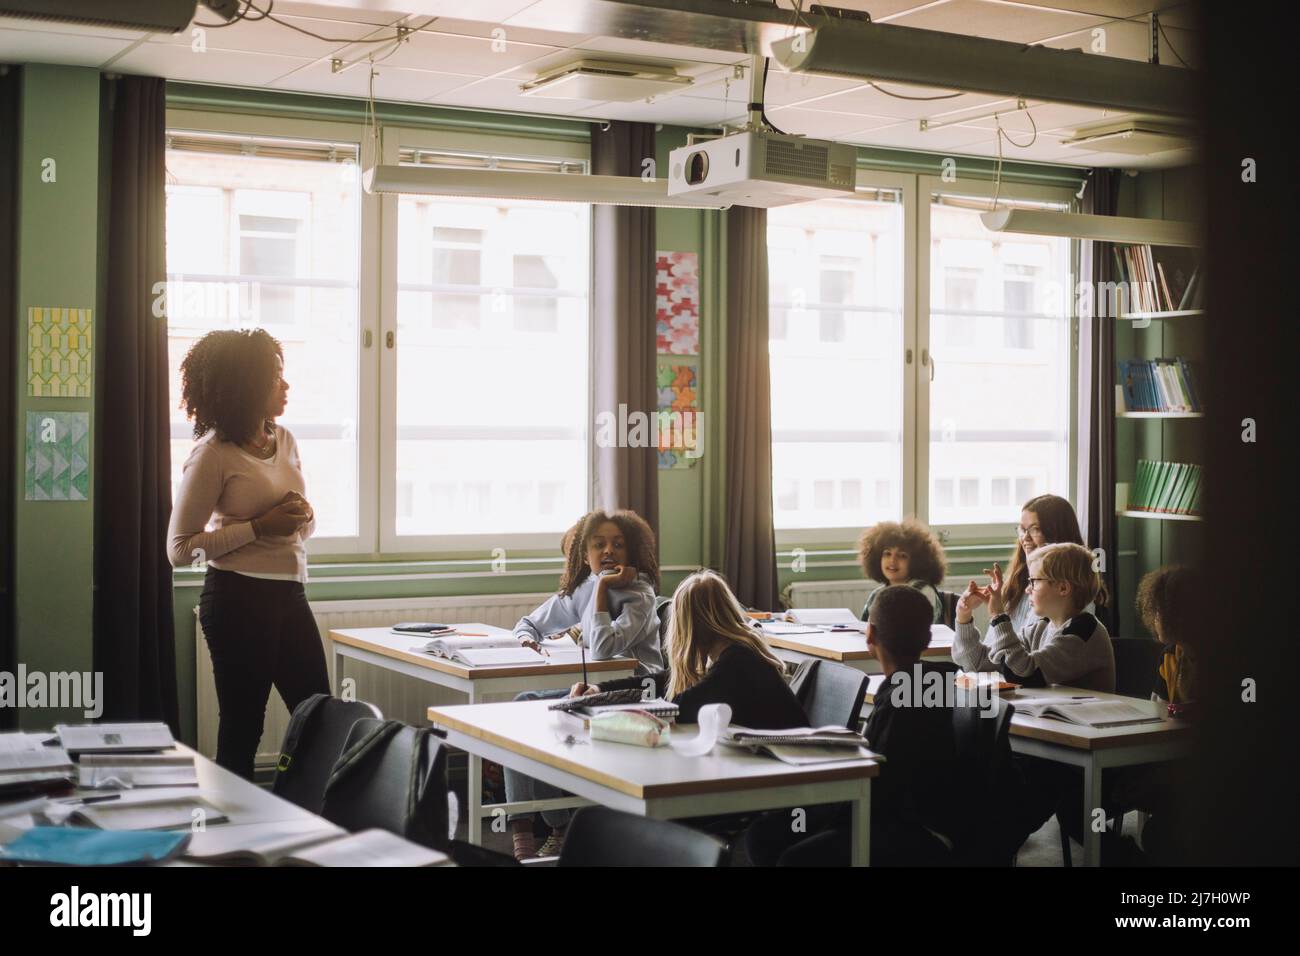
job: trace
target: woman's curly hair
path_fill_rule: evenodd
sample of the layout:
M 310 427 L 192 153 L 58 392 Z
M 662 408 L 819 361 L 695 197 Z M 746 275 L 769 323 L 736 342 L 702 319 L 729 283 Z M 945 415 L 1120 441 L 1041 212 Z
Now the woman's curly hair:
M 1206 613 L 1204 580 L 1194 568 L 1181 565 L 1170 565 L 1150 572 L 1141 579 L 1137 592 L 1136 607 L 1141 623 L 1154 635 L 1161 637 L 1166 644 L 1195 644 Z M 1160 623 L 1160 634 L 1155 627 L 1157 617 Z
M 261 425 L 263 408 L 280 375 L 276 359 L 283 359 L 282 347 L 277 340 L 262 329 L 242 330 L 216 330 L 205 335 L 191 347 L 181 364 L 182 390 L 181 405 L 194 423 L 194 438 L 198 439 L 213 430 L 220 439 L 237 443 L 248 441 Z
M 883 584 L 889 584 L 883 573 L 881 565 L 884 550 L 890 548 L 901 548 L 909 554 L 909 578 L 923 580 L 937 588 L 941 585 L 946 573 L 946 556 L 940 543 L 928 527 L 913 518 L 908 518 L 901 522 L 881 522 L 865 530 L 858 541 L 859 562 L 866 577 Z
M 593 533 L 604 523 L 611 522 L 618 526 L 624 537 L 627 563 L 636 568 L 639 574 L 649 574 L 657 593 L 660 585 L 660 577 L 655 536 L 648 523 L 635 512 L 628 510 L 609 512 L 595 510 L 584 515 L 565 535 L 566 564 L 560 582 L 558 594 L 570 596 L 591 573 L 586 557 L 588 543 Z

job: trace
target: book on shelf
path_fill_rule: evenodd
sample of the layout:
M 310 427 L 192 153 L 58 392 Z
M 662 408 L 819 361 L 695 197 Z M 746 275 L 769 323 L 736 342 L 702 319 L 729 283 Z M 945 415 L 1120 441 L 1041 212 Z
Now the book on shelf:
M 1140 459 L 1137 463 L 1133 488 L 1128 505 L 1128 510 L 1158 513 L 1189 515 L 1199 515 L 1201 503 L 1201 490 L 1202 468 L 1197 464 Z
M 1196 251 L 1188 248 L 1140 244 L 1111 246 L 1119 279 L 1129 288 L 1130 298 L 1126 308 L 1128 313 L 1154 313 L 1180 311 L 1200 308 L 1199 295 L 1196 291 L 1199 268 Z
M 1179 357 L 1174 358 L 1126 359 L 1117 361 L 1117 378 L 1120 388 L 1121 412 L 1198 413 L 1202 411 L 1190 361 Z

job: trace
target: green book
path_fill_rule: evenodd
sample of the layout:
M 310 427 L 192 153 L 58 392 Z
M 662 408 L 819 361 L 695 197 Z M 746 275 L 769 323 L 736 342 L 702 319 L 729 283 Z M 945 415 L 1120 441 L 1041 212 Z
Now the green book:
M 1171 479 L 1167 484 L 1157 510 L 1168 513 L 1175 510 L 1174 505 L 1180 495 L 1187 478 L 1190 466 L 1182 463 L 1171 463 Z
M 1153 463 L 1149 460 L 1139 460 L 1135 485 L 1134 501 L 1130 505 L 1135 510 L 1146 510 L 1149 506 L 1151 486 L 1154 473 Z
M 1194 469 L 1191 480 L 1179 506 L 1180 513 L 1187 514 L 1199 514 L 1199 501 L 1203 470 L 1198 464 Z
M 1174 472 L 1171 462 L 1160 461 L 1155 463 L 1157 471 L 1148 506 L 1149 510 L 1156 511 L 1160 510 Z

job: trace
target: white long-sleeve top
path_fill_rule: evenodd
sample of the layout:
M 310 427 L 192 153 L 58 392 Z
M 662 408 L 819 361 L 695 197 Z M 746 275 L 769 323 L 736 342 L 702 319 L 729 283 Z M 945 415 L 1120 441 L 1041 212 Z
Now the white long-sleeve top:
M 295 438 L 285 427 L 275 425 L 276 452 L 270 459 L 258 459 L 231 442 L 219 440 L 212 431 L 197 441 L 186 463 L 168 529 L 169 557 L 174 568 L 206 561 L 215 568 L 260 578 L 307 582 L 305 539 L 315 531 L 315 518 L 290 536 L 255 535 L 250 521 L 276 505 L 291 490 L 305 496 L 305 482 Z
M 581 624 L 582 640 L 594 660 L 604 660 L 622 656 L 634 657 L 638 661 L 637 674 L 664 669 L 664 663 L 659 637 L 659 622 L 655 610 L 655 589 L 649 574 L 642 574 L 626 588 L 608 590 L 607 595 L 608 611 L 599 612 L 595 610 L 596 576 L 589 576 L 569 595 L 554 595 L 515 625 L 514 635 L 521 640 L 539 640 Z

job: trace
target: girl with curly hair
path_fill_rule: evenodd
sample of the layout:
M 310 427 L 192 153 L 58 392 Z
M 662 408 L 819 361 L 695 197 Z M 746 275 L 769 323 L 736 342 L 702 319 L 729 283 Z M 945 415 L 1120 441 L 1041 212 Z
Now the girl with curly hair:
M 194 423 L 195 446 L 185 464 L 168 531 L 169 557 L 174 567 L 207 565 L 198 614 L 212 659 L 220 716 L 216 762 L 250 780 L 272 684 L 291 712 L 307 696 L 331 691 L 318 630 L 304 594 L 307 570 L 304 540 L 315 530 L 314 512 L 307 498 L 298 447 L 292 433 L 274 422 L 285 410 L 289 385 L 284 379 L 281 344 L 263 330 L 214 330 L 194 344 L 181 364 L 183 406 Z
M 921 592 L 932 605 L 934 623 L 945 623 L 945 606 L 938 589 L 946 573 L 946 558 L 941 544 L 929 528 L 912 518 L 900 522 L 881 522 L 865 530 L 858 541 L 859 562 L 866 577 L 884 585 L 870 592 L 860 618 L 867 621 L 875 598 L 888 586 L 901 584 L 910 586 Z
M 542 639 L 580 626 L 579 637 L 593 660 L 634 657 L 638 676 L 663 669 L 656 601 L 659 574 L 654 532 L 634 511 L 594 511 L 584 515 L 564 536 L 565 566 L 557 593 L 517 623 L 513 633 L 521 643 L 539 650 Z M 558 854 L 571 812 L 563 809 L 542 812 L 551 833 L 539 852 L 535 842 L 533 813 L 513 814 L 509 820 L 517 859 Z M 507 802 L 514 803 L 562 796 L 564 792 L 506 767 L 505 776 Z M 515 700 L 531 700 L 565 697 L 567 688 L 549 691 L 523 692 Z

